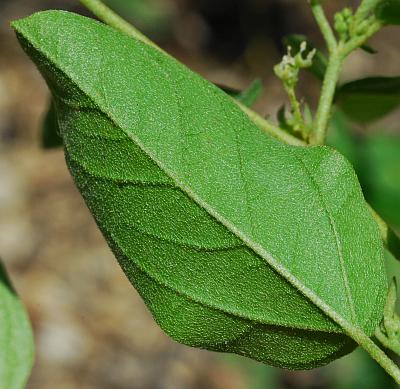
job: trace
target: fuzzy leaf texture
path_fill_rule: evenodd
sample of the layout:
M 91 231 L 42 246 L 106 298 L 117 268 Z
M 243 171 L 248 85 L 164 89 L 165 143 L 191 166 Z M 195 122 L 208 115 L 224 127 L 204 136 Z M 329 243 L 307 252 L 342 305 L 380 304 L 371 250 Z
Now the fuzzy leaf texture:
M 29 320 L 23 305 L 14 290 L 6 273 L 7 272 L 0 261 L 0 389 L 20 389 L 24 388 L 30 373 L 33 362 L 33 338 Z
M 328 147 L 298 148 L 282 144 L 257 128 L 225 93 L 167 55 L 147 45 L 88 18 L 61 11 L 46 11 L 13 23 L 23 47 L 39 68 L 52 91 L 68 166 L 80 191 L 120 264 L 163 330 L 177 341 L 192 346 L 244 355 L 275 366 L 298 369 L 320 366 L 353 350 L 352 330 L 359 329 L 371 336 L 381 319 L 386 291 L 382 244 L 377 227 L 366 206 L 354 171 L 345 158 Z

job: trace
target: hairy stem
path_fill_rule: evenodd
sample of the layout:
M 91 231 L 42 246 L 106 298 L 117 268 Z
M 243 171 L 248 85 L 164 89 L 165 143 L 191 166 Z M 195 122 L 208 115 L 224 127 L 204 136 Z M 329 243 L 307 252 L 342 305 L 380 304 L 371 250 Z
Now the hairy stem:
M 377 363 L 394 379 L 397 384 L 400 384 L 400 370 L 396 364 L 383 352 L 379 346 L 374 343 L 374 341 L 361 331 L 357 331 L 357 333 L 353 333 L 352 337 Z
M 110 26 L 126 34 L 134 37 L 152 46 L 156 46 L 153 42 L 132 25 L 99 0 L 80 0 L 80 2 L 96 16 L 105 23 Z
M 380 328 L 376 328 L 378 329 L 375 332 L 375 336 L 380 343 L 387 349 L 392 351 L 398 355 L 400 355 L 400 344 L 396 343 L 390 341 L 382 331 Z
M 235 103 L 241 108 L 243 112 L 247 114 L 250 119 L 260 128 L 277 139 L 284 143 L 289 144 L 295 146 L 306 146 L 307 144 L 303 141 L 299 139 L 284 131 L 278 127 L 272 124 L 254 111 L 248 108 L 239 102 L 235 100 Z
M 285 85 L 285 89 L 288 95 L 294 119 L 296 124 L 295 131 L 300 131 L 301 134 L 304 140 L 307 136 L 307 130 L 303 115 L 301 111 L 301 105 L 298 99 L 297 98 L 295 89 L 296 88 Z
M 310 0 L 312 12 L 316 21 L 325 40 L 329 51 L 332 52 L 336 49 L 337 45 L 337 41 L 333 31 L 323 9 L 321 4 L 321 0 Z
M 358 21 L 361 21 L 371 13 L 377 6 L 382 0 L 363 0 L 360 5 L 357 11 L 355 16 Z
M 340 75 L 343 63 L 342 57 L 338 49 L 337 48 L 331 55 L 329 59 L 328 64 L 323 83 L 317 111 L 315 118 L 313 132 L 310 137 L 310 143 L 316 145 L 324 145 L 332 108 L 333 101 L 336 90 L 336 88 Z
M 343 56 L 345 57 L 362 45 L 371 37 L 376 33 L 382 28 L 382 24 L 380 21 L 376 20 L 371 23 L 371 24 L 366 33 L 361 36 L 352 39 L 344 45 L 343 50 Z

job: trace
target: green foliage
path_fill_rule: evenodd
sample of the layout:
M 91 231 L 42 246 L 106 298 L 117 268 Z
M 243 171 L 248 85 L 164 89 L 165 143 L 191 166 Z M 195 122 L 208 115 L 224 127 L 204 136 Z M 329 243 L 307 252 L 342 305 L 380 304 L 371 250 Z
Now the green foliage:
M 33 341 L 32 332 L 28 318 L 24 308 L 20 300 L 16 294 L 8 278 L 4 267 L 0 261 L 0 388 L 9 389 L 23 389 L 30 373 L 33 362 Z
M 354 135 L 348 118 L 339 110 L 335 110 L 327 140 L 327 144 L 333 147 L 347 157 L 351 162 L 354 167 L 361 182 L 363 192 L 372 206 L 395 228 L 400 228 L 400 209 L 399 205 L 400 197 L 400 181 L 399 177 L 400 165 L 400 138 L 383 134 L 358 137 Z M 385 234 L 385 241 L 386 247 L 394 256 L 400 260 L 400 239 L 397 233 L 389 228 Z
M 383 117 L 400 106 L 400 77 L 371 77 L 350 82 L 343 85 L 339 88 L 336 94 L 336 102 L 345 113 L 354 121 L 361 123 L 368 123 Z
M 256 102 L 263 92 L 263 85 L 260 79 L 255 79 L 246 89 L 242 91 L 216 84 L 217 86 L 229 95 L 247 107 L 250 107 Z
M 171 11 L 167 6 L 166 2 L 161 0 L 106 0 L 105 3 L 123 15 L 127 16 L 127 19 L 135 21 L 136 24 L 146 31 L 155 34 L 159 34 L 167 30 L 169 16 L 171 17 Z
M 378 5 L 376 13 L 378 18 L 386 24 L 393 25 L 400 25 L 400 0 L 382 0 L 382 2 Z
M 174 339 L 192 346 L 237 353 L 274 365 L 289 368 L 309 368 L 324 364 L 352 350 L 356 345 L 350 338 L 362 332 L 370 336 L 380 322 L 386 294 L 382 242 L 376 225 L 366 205 L 352 167 L 340 154 L 327 147 L 294 147 L 282 144 L 264 133 L 220 90 L 162 52 L 89 19 L 65 12 L 41 12 L 13 24 L 21 44 L 45 77 L 53 95 L 69 168 L 82 195 L 125 272 L 145 301 L 160 326 Z
M 49 105 L 48 111 L 47 111 L 43 122 L 42 131 L 42 144 L 43 148 L 47 149 L 56 148 L 62 146 L 62 139 L 58 133 L 58 125 L 56 112 L 54 103 L 52 100 Z
M 376 134 L 367 137 L 362 145 L 360 152 L 362 156 L 363 168 L 360 172 L 361 178 L 366 189 L 366 194 L 371 205 L 391 224 L 400 227 L 400 137 L 394 135 Z

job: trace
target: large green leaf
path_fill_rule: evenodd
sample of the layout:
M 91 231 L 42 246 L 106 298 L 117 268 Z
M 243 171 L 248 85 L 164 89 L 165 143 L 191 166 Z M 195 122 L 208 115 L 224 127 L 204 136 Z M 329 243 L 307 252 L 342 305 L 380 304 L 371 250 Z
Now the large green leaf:
M 339 88 L 336 95 L 336 102 L 347 115 L 353 120 L 360 123 L 368 123 L 381 118 L 388 114 L 400 106 L 400 77 L 370 77 L 346 83 Z
M 23 389 L 30 373 L 33 362 L 33 341 L 32 332 L 28 318 L 24 308 L 20 300 L 16 294 L 8 278 L 4 267 L 0 261 L 0 388 L 9 389 Z
M 170 57 L 151 47 L 92 20 L 67 12 L 47 11 L 13 23 L 23 47 L 45 77 L 54 97 L 68 165 L 78 187 L 120 264 L 145 301 L 160 326 L 173 338 L 188 345 L 242 354 L 267 363 L 288 368 L 309 368 L 324 364 L 356 347 L 351 337 L 361 330 L 370 336 L 381 319 L 386 290 L 382 243 L 377 226 L 367 208 L 353 169 L 344 157 L 328 147 L 303 148 L 284 145 L 264 133 L 250 121 L 226 94 Z

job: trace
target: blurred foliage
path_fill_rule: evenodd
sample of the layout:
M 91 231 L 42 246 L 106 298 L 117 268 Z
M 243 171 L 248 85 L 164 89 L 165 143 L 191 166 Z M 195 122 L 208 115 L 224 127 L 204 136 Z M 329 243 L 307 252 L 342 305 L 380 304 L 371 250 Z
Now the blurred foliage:
M 351 119 L 359 123 L 368 123 L 379 119 L 385 116 L 400 106 L 400 77 L 369 77 L 349 82 L 339 87 L 336 96 L 336 102 L 347 115 Z
M 382 133 L 378 133 L 366 137 L 363 143 L 360 151 L 362 167 L 359 172 L 359 174 L 364 185 L 366 197 L 379 213 L 390 223 L 397 227 L 400 227 L 400 136 L 390 135 Z
M 42 139 L 41 141 L 43 148 L 48 149 L 54 148 L 62 146 L 62 140 L 58 133 L 58 126 L 56 112 L 53 100 L 49 104 L 48 110 L 45 115 L 43 122 L 42 129 Z
M 387 24 L 398 25 L 400 25 L 400 0 L 385 0 L 381 2 L 380 6 L 378 6 L 377 13 L 380 18 Z
M 352 163 L 356 170 L 362 186 L 364 194 L 367 200 L 385 220 L 395 228 L 400 228 L 400 136 L 397 135 L 387 134 L 383 131 L 376 133 L 363 133 L 355 135 L 352 129 L 351 124 L 345 115 L 338 109 L 334 115 L 331 128 L 328 137 L 328 144 L 334 147 L 347 157 Z
M 135 24 L 146 33 L 151 34 L 155 34 L 159 36 L 166 33 L 170 26 L 170 22 L 173 15 L 173 11 L 171 3 L 161 0 L 132 0 L 128 1 L 124 0 L 105 0 L 104 2 L 113 9 Z

